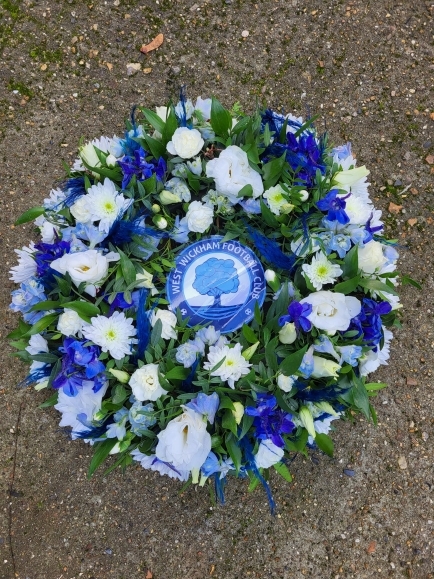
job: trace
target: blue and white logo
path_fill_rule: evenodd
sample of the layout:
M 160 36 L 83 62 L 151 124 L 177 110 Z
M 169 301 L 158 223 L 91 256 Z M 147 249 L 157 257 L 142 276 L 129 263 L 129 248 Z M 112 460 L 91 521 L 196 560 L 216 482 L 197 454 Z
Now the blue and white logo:
M 265 299 L 266 285 L 262 265 L 250 249 L 233 240 L 223 242 L 222 236 L 213 236 L 190 245 L 177 257 L 175 267 L 168 276 L 167 285 L 167 296 L 172 310 L 180 309 L 183 318 L 189 318 L 188 326 L 209 324 L 224 333 L 235 331 L 253 318 L 255 305 L 261 307 Z

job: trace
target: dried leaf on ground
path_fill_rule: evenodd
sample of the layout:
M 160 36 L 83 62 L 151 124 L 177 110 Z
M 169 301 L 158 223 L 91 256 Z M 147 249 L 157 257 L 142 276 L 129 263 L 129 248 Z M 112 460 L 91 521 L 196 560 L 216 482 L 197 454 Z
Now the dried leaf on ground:
M 434 155 L 428 155 L 425 160 L 426 160 L 426 162 L 430 165 L 434 164 Z
M 398 205 L 392 202 L 390 202 L 388 209 L 389 212 L 393 214 L 399 214 L 403 207 L 402 205 Z
M 377 542 L 374 541 L 370 542 L 366 550 L 367 550 L 367 553 L 370 554 L 374 553 L 376 550 L 376 543 Z
M 409 218 L 407 222 L 410 226 L 414 226 L 417 222 L 418 221 L 417 218 Z
M 149 569 L 146 574 L 145 579 L 152 579 L 153 577 L 153 575 L 151 571 Z
M 164 39 L 164 35 L 160 32 L 149 44 L 141 46 L 140 51 L 145 54 L 146 54 L 151 51 L 156 49 L 162 45 Z

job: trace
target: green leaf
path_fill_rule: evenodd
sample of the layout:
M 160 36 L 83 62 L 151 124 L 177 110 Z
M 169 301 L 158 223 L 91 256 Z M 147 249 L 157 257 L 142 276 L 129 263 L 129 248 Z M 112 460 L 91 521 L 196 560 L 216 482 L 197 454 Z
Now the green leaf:
M 385 383 L 377 382 L 379 383 L 374 382 L 372 383 L 366 383 L 365 386 L 366 390 L 369 391 L 376 391 L 387 387 L 388 385 Z
M 10 340 L 17 340 L 27 335 L 29 330 L 31 329 L 31 325 L 26 323 L 22 320 L 18 320 L 18 327 L 7 335 L 6 338 Z
M 31 307 L 29 311 L 41 311 L 59 308 L 61 305 L 60 301 L 47 300 L 38 303 Z
M 50 314 L 45 316 L 36 322 L 25 335 L 30 336 L 40 333 L 48 327 L 52 323 L 58 318 L 58 314 Z
M 222 427 L 226 430 L 231 431 L 236 437 L 237 433 L 237 426 L 234 415 L 233 415 L 232 411 L 228 409 L 224 411 L 222 421 Z
M 279 372 L 287 376 L 293 375 L 298 369 L 302 363 L 303 357 L 307 350 L 308 344 L 301 349 L 294 353 L 286 357 L 282 362 L 279 367 Z
M 210 122 L 215 134 L 221 137 L 227 137 L 230 130 L 232 126 L 232 118 L 229 111 L 224 108 L 218 100 L 213 97 L 212 99 L 211 112 L 211 117 Z
M 329 456 L 333 456 L 334 449 L 334 445 L 332 440 L 329 436 L 325 434 L 317 433 L 315 438 L 315 442 L 319 448 Z
M 20 215 L 14 224 L 15 226 L 30 222 L 34 220 L 45 212 L 45 208 L 43 207 L 33 207 Z
M 90 321 L 90 318 L 94 317 L 100 314 L 101 312 L 99 308 L 93 304 L 89 302 L 81 301 L 75 301 L 73 302 L 69 302 L 62 304 L 63 308 L 71 309 L 80 315 L 79 316 L 86 320 L 86 321 Z
M 136 278 L 136 271 L 132 262 L 126 255 L 125 253 L 120 250 L 118 250 L 121 257 L 120 262 L 122 273 L 127 286 L 135 282 Z
M 164 146 L 160 141 L 153 138 L 148 135 L 145 135 L 144 137 L 146 141 L 148 147 L 154 158 L 158 159 L 166 154 L 166 150 Z
M 351 378 L 352 385 L 351 392 L 354 404 L 358 409 L 362 411 L 365 416 L 370 420 L 371 414 L 369 407 L 369 403 L 368 394 L 365 385 L 362 380 L 358 377 L 353 372 Z
M 162 142 L 165 147 L 169 141 L 171 141 L 172 137 L 174 133 L 178 127 L 178 124 L 175 112 L 173 106 L 171 106 L 169 112 L 166 122 L 162 131 L 161 130 L 162 138 Z
M 123 402 L 128 396 L 128 394 L 125 388 L 122 384 L 117 384 L 115 388 L 115 392 L 113 396 L 112 397 L 112 402 L 115 404 L 119 404 Z
M 44 402 L 37 407 L 41 409 L 42 409 L 50 407 L 55 405 L 58 401 L 58 391 L 57 391 Z
M 405 275 L 402 275 L 401 278 L 401 282 L 403 286 L 406 285 L 412 285 L 412 286 L 417 288 L 417 289 L 421 290 L 422 288 L 421 284 L 409 276 Z
M 233 434 L 230 432 L 225 435 L 225 442 L 226 448 L 235 466 L 237 474 L 240 468 L 242 457 L 242 453 L 237 441 Z
M 356 278 L 358 271 L 358 247 L 356 244 L 345 256 L 344 260 L 343 269 L 343 278 Z
M 56 355 L 48 353 L 41 353 L 37 354 L 31 355 L 31 359 L 35 361 L 44 363 L 48 364 L 52 364 L 57 362 L 60 359 Z
M 311 117 L 296 131 L 295 136 L 296 137 L 300 136 L 304 131 L 308 128 L 318 119 L 320 115 L 318 114 Z
M 361 278 L 359 285 L 368 290 L 386 293 L 397 295 L 397 292 L 394 287 L 379 281 L 375 279 L 367 278 Z
M 179 366 L 175 366 L 175 367 L 168 371 L 164 376 L 167 380 L 185 380 L 189 374 L 190 373 L 190 369 Z
M 163 133 L 164 127 L 165 125 L 165 121 L 158 116 L 155 112 L 145 108 L 142 108 L 141 110 L 146 119 L 151 125 L 151 126 L 161 134 Z
M 244 186 L 238 191 L 237 196 L 238 198 L 247 197 L 252 197 L 253 195 L 253 188 L 251 184 L 248 184 Z
M 254 419 L 254 417 L 246 414 L 244 414 L 242 419 L 241 426 L 241 431 L 238 436 L 238 439 L 241 440 L 247 433 L 250 429 L 253 423 Z
M 276 229 L 280 226 L 274 215 L 269 208 L 262 200 L 260 200 L 261 214 L 266 224 L 271 227 L 271 228 Z
M 142 182 L 142 184 L 145 190 L 148 195 L 156 192 L 157 188 L 157 182 L 155 174 L 152 175 L 152 176 Z
M 107 457 L 112 449 L 118 441 L 115 437 L 114 439 L 109 439 L 102 442 L 98 442 L 94 444 L 95 452 L 89 466 L 87 477 L 91 478 L 96 469 L 98 468 Z
M 225 396 L 221 398 L 219 405 L 219 410 L 224 409 L 234 410 L 235 407 L 234 406 L 233 402 L 229 397 Z
M 336 284 L 333 289 L 336 292 L 341 293 L 347 295 L 353 292 L 357 287 L 360 283 L 360 276 L 355 276 L 357 277 L 352 278 L 340 283 Z
M 242 328 L 242 333 L 245 339 L 251 344 L 253 344 L 259 341 L 258 338 L 253 330 L 246 324 L 244 324 Z
M 265 356 L 266 362 L 268 367 L 272 369 L 273 372 L 276 372 L 278 368 L 278 364 L 277 360 L 276 349 L 279 343 L 278 336 L 269 341 L 265 349 Z
M 157 320 L 152 330 L 150 340 L 152 346 L 154 346 L 158 343 L 161 338 L 163 326 L 161 319 L 157 319 Z
M 287 466 L 282 462 L 279 462 L 273 465 L 275 470 L 288 482 L 292 482 L 292 477 L 290 472 Z
M 262 322 L 262 311 L 257 301 L 255 303 L 254 315 L 254 319 L 256 323 L 260 326 Z
M 281 157 L 274 159 L 263 165 L 263 176 L 265 190 L 275 185 L 279 179 L 282 173 L 284 167 L 286 163 L 286 153 L 283 153 Z

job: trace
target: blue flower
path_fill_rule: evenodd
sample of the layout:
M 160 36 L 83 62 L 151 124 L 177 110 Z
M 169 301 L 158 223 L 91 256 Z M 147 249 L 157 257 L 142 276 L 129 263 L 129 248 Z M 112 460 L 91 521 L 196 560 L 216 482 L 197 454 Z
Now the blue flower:
M 358 365 L 358 360 L 362 354 L 362 346 L 351 345 L 349 346 L 345 346 L 337 347 L 341 355 L 340 363 L 342 366 L 342 362 L 345 362 L 354 367 Z
M 236 469 L 233 462 L 230 458 L 220 459 L 211 451 L 205 461 L 201 467 L 201 472 L 204 477 L 208 477 L 216 473 L 220 473 L 220 479 L 223 479 L 229 471 Z
M 218 395 L 215 391 L 212 395 L 207 395 L 203 393 L 199 393 L 197 397 L 186 404 L 186 408 L 187 407 L 204 416 L 206 416 L 207 420 L 212 424 L 214 423 L 215 415 L 218 409 L 220 404 L 220 400 Z
M 276 398 L 269 393 L 258 394 L 256 403 L 256 407 L 249 406 L 245 408 L 245 414 L 255 417 L 253 424 L 255 431 L 256 438 L 260 440 L 265 440 L 270 439 L 274 444 L 280 448 L 284 447 L 285 443 L 283 438 L 283 434 L 288 434 L 292 432 L 295 426 L 291 419 L 292 415 L 281 410 L 277 404 Z
M 308 317 L 312 310 L 312 305 L 308 303 L 302 304 L 294 300 L 290 304 L 288 308 L 288 314 L 283 316 L 279 318 L 279 325 L 283 327 L 285 323 L 294 323 L 297 331 L 303 330 L 301 331 L 307 332 L 311 330 L 312 325 Z
M 47 276 L 51 279 L 52 274 L 50 271 L 51 262 L 62 257 L 65 253 L 69 253 L 70 249 L 70 242 L 57 239 L 53 244 L 49 244 L 41 242 L 35 245 L 36 252 L 33 254 L 37 265 L 37 273 L 39 277 Z
M 320 341 L 314 344 L 314 349 L 316 352 L 325 353 L 329 354 L 338 360 L 339 358 L 334 348 L 333 344 L 327 336 L 323 334 L 320 334 L 318 340 Z
M 340 258 L 344 258 L 346 254 L 351 248 L 351 239 L 347 235 L 341 234 L 337 234 L 332 237 L 328 247 L 329 252 L 332 251 L 336 251 Z
M 369 346 L 374 347 L 374 351 L 376 351 L 376 347 L 380 342 L 383 336 L 382 323 L 381 316 L 390 313 L 392 307 L 388 301 L 379 302 L 365 297 L 362 301 L 362 309 L 358 316 L 352 319 L 348 330 L 354 330 L 358 331 L 358 337 L 363 336 L 363 341 Z
M 140 182 L 151 177 L 154 173 L 158 181 L 162 181 L 167 167 L 164 158 L 160 157 L 158 161 L 152 158 L 148 161 L 146 161 L 146 156 L 150 155 L 140 146 L 139 148 L 133 151 L 132 155 L 125 155 L 118 163 L 122 170 L 123 174 L 122 187 L 123 189 L 127 188 L 134 174 Z
M 305 378 L 309 378 L 314 370 L 314 364 L 313 353 L 315 347 L 311 346 L 304 355 L 300 366 L 298 370 L 303 376 Z
M 189 239 L 188 237 L 189 231 L 186 221 L 183 224 L 179 216 L 176 216 L 174 226 L 172 232 L 169 234 L 170 238 L 180 244 L 187 243 Z
M 346 204 L 345 200 L 349 195 L 342 198 L 338 198 L 339 191 L 336 189 L 332 189 L 324 198 L 319 200 L 316 204 L 317 208 L 323 211 L 327 211 L 327 219 L 330 221 L 337 221 L 344 225 L 349 223 L 350 219 L 345 210 Z
M 344 160 L 351 155 L 351 143 L 349 142 L 345 144 L 334 148 L 333 148 L 331 152 L 331 156 L 336 157 L 340 161 Z
M 153 404 L 151 403 L 144 405 L 139 401 L 135 400 L 131 407 L 129 411 L 129 419 L 131 426 L 131 431 L 135 434 L 140 436 L 146 430 L 153 426 L 157 421 L 155 417 L 150 415 L 154 410 Z
M 126 424 L 128 420 L 129 412 L 124 406 L 114 414 L 114 418 L 115 422 L 107 426 L 106 434 L 107 438 L 117 438 L 119 442 L 124 439 L 126 434 Z

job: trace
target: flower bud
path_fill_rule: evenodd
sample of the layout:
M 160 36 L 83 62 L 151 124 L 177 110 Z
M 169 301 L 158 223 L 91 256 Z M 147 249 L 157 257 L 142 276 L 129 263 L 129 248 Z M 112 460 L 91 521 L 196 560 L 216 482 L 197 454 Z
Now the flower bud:
M 106 159 L 106 163 L 107 167 L 111 168 L 115 167 L 117 163 L 117 159 L 114 155 L 110 154 L 109 154 Z
M 299 417 L 302 424 L 304 428 L 308 431 L 309 435 L 315 438 L 316 436 L 316 432 L 314 427 L 314 423 L 312 415 L 308 407 L 306 406 L 301 406 L 299 410 Z
M 264 272 L 264 276 L 268 284 L 274 292 L 277 292 L 280 288 L 280 280 L 278 275 L 272 270 L 268 269 Z
M 180 197 L 174 193 L 170 191 L 166 190 L 163 190 L 159 195 L 159 199 L 162 204 L 163 205 L 167 205 L 175 203 L 179 203 L 182 201 Z
M 247 348 L 242 352 L 242 356 L 243 356 L 245 360 L 249 361 L 256 351 L 259 345 L 259 341 Z
M 157 204 L 153 204 L 151 208 L 153 213 L 156 214 L 160 212 L 161 210 L 160 206 Z
M 237 425 L 239 425 L 241 421 L 244 414 L 244 406 L 239 402 L 234 402 L 233 404 L 234 408 L 232 411 L 232 413 L 235 419 Z
M 155 214 L 152 220 L 155 225 L 160 229 L 162 230 L 167 228 L 168 224 L 166 219 L 162 216 L 157 214 L 156 216 Z
M 335 174 L 333 178 L 333 183 L 341 187 L 347 187 L 353 185 L 354 183 L 367 176 L 371 172 L 364 166 L 359 167 L 347 170 L 341 171 Z
M 297 335 L 295 325 L 294 323 L 286 322 L 285 324 L 279 332 L 279 339 L 281 343 L 286 344 L 292 344 L 296 339 Z
M 313 356 L 313 371 L 311 375 L 313 378 L 332 377 L 338 377 L 338 371 L 341 367 L 336 361 L 323 358 L 319 356 Z
M 331 415 L 336 417 L 340 416 L 340 413 L 336 412 L 329 402 L 325 401 L 320 401 L 322 402 L 316 402 L 314 406 L 323 412 L 324 412 Z
M 307 190 L 302 190 L 298 192 L 299 197 L 300 195 L 300 200 L 303 202 L 307 201 L 308 197 L 309 199 L 309 194 Z
M 112 368 L 108 370 L 110 374 L 112 374 L 119 382 L 124 384 L 128 382 L 130 378 L 130 376 L 127 372 L 118 370 Z

